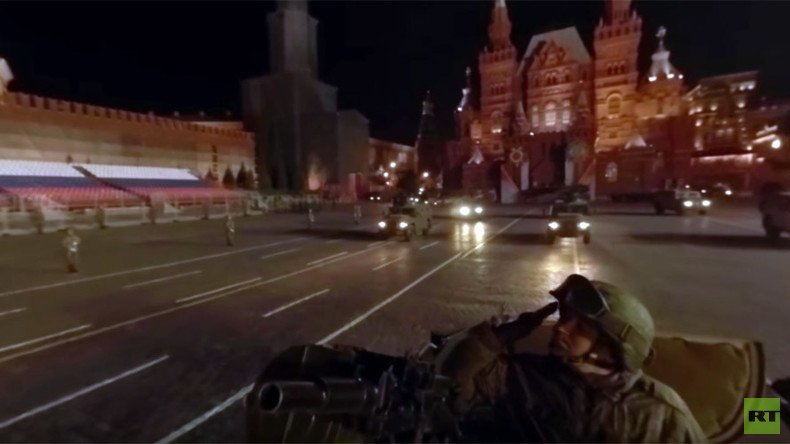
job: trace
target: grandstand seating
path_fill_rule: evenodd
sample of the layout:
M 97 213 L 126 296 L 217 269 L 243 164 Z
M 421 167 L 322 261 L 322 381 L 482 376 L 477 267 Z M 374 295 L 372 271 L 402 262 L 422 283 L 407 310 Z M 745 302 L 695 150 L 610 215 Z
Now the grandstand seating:
M 240 196 L 238 193 L 219 187 L 201 179 L 191 173 L 187 169 L 113 165 L 81 164 L 79 168 L 103 183 L 115 187 L 124 189 L 134 194 L 145 198 L 149 201 L 163 201 L 174 204 L 185 205 L 210 201 L 222 201 L 227 198 Z
M 98 205 L 113 206 L 121 204 L 139 205 L 140 198 L 121 190 L 106 186 L 87 177 L 67 163 L 35 161 L 11 160 L 0 160 L 0 205 L 18 209 L 39 205 L 43 202 L 60 205 L 67 209 L 94 207 Z

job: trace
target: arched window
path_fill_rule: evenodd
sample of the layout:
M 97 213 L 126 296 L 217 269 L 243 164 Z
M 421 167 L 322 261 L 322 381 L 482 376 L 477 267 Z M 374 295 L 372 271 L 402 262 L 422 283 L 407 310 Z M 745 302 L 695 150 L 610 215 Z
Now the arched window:
M 557 122 L 556 109 L 556 105 L 554 102 L 550 102 L 545 105 L 545 125 L 550 127 L 555 126 Z
M 607 164 L 605 171 L 605 177 L 608 182 L 615 182 L 617 181 L 618 171 L 617 164 L 613 162 L 611 162 Z
M 566 99 L 567 100 L 563 100 L 562 104 L 561 115 L 561 121 L 563 125 L 566 125 L 570 123 L 571 117 L 570 101 Z
M 531 114 L 532 126 L 537 128 L 540 124 L 540 117 L 539 108 L 536 104 L 532 106 Z
M 610 96 L 607 100 L 607 105 L 608 115 L 611 117 L 615 117 L 619 115 L 621 111 L 621 97 L 615 94 Z

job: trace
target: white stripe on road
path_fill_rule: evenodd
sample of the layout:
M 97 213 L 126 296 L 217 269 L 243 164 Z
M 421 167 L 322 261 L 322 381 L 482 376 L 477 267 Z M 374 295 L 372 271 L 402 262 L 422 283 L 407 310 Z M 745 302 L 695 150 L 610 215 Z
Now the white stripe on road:
M 463 252 L 459 252 L 433 269 L 424 274 L 419 278 L 408 285 L 393 295 L 378 304 L 331 334 L 318 341 L 319 345 L 325 344 L 332 340 L 346 331 L 352 328 L 380 309 L 387 305 L 418 284 L 465 254 Z M 481 242 L 470 251 L 475 250 L 490 240 L 508 229 L 522 218 L 517 218 L 494 234 Z
M 326 293 L 330 291 L 330 289 L 325 289 L 320 291 L 304 297 L 300 299 L 279 307 L 266 313 L 261 316 L 265 317 L 269 317 L 273 315 L 289 308 L 298 304 L 306 301 L 315 297 Z
M 291 249 L 285 250 L 282 251 L 266 255 L 260 256 L 262 257 L 258 258 L 262 260 L 278 256 L 300 250 L 300 248 L 295 248 Z
M 86 324 L 78 327 L 73 328 L 38 338 L 19 343 L 8 345 L 0 348 L 0 353 L 4 353 L 3 352 L 20 348 L 56 337 L 62 336 L 70 333 L 88 328 L 92 325 Z
M 58 346 L 77 341 L 111 331 L 146 320 L 159 317 L 191 307 L 199 305 L 241 292 L 284 279 L 326 266 L 332 263 L 348 259 L 355 256 L 369 252 L 371 249 L 364 249 L 346 256 L 320 263 L 316 265 L 258 282 L 253 283 L 242 287 L 236 287 L 223 293 L 220 293 L 170 308 L 100 328 L 91 331 L 80 335 L 62 339 L 51 343 L 42 345 L 36 348 L 22 351 L 0 358 L 0 363 L 11 361 L 18 358 L 50 349 Z M 387 241 L 384 245 L 391 243 Z
M 0 297 L 3 297 L 28 292 L 53 288 L 97 280 L 106 278 L 119 276 L 170 267 L 211 259 L 252 251 L 258 249 L 267 248 L 297 241 L 304 240 L 305 238 L 300 237 L 292 239 L 232 251 L 208 255 L 185 260 L 127 270 L 71 280 L 52 284 L 31 287 L 8 291 L 0 293 Z
M 20 308 L 9 310 L 4 312 L 0 312 L 0 317 L 5 316 L 3 315 L 8 315 L 21 312 L 27 310 L 27 309 L 25 306 L 24 308 Z
M 253 279 L 233 284 L 223 287 L 205 292 L 190 296 L 178 299 L 174 302 L 179 303 L 188 301 L 210 295 L 229 289 L 251 283 L 256 282 L 262 279 L 259 277 Z
M 389 265 L 400 260 L 404 259 L 404 257 L 401 257 L 384 263 L 377 266 L 372 269 L 372 271 L 376 271 Z
M 157 444 L 169 443 L 175 441 L 185 434 L 189 432 L 217 414 L 222 412 L 228 407 L 240 400 L 252 390 L 254 384 L 250 384 L 240 390 L 235 394 L 210 410 L 181 427 L 160 440 L 156 441 Z
M 367 245 L 367 248 L 371 248 L 379 245 L 385 242 L 383 241 L 377 241 L 379 242 L 374 242 L 370 244 Z
M 309 262 L 305 265 L 309 266 L 313 265 L 339 257 L 348 254 L 347 250 L 333 255 Z
M 424 245 L 419 248 L 419 250 L 423 250 L 434 246 L 438 244 L 439 242 L 440 241 L 435 241 L 428 244 Z
M 183 277 L 202 273 L 202 270 L 198 270 L 196 271 L 188 272 L 174 275 L 166 277 L 138 283 L 124 286 L 123 289 L 128 289 L 146 285 L 154 283 L 162 282 Z
M 158 441 L 158 443 L 169 443 L 178 439 L 187 433 L 201 425 L 212 417 L 220 413 L 248 394 L 253 389 L 253 384 L 249 384 L 241 389 L 232 396 L 210 410 Z M 461 256 L 460 252 L 413 282 L 397 293 L 354 320 L 337 330 L 317 343 L 323 345 L 354 326 L 376 311 L 401 295 L 434 273 Z M 502 233 L 521 218 L 514 220 L 514 221 L 484 241 L 485 242 L 497 235 Z
M 51 402 L 35 408 L 12 418 L 0 422 L 0 430 L 7 427 L 25 419 L 51 409 L 65 403 L 103 387 L 119 380 L 140 372 L 169 358 L 167 354 L 156 359 L 112 377 L 68 395 Z

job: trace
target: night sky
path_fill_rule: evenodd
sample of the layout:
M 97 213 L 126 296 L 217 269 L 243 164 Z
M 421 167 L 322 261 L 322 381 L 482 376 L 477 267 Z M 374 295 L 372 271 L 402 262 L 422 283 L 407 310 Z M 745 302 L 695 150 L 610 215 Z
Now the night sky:
M 182 2 L 3 3 L 0 7 L 0 54 L 7 59 L 16 77 L 11 90 L 145 112 L 169 114 L 178 109 L 182 114 L 240 112 L 239 80 L 268 72 L 266 14 L 274 9 L 274 2 Z M 370 119 L 371 136 L 413 144 L 424 90 L 432 89 L 442 130 L 449 135 L 452 131 L 452 110 L 459 101 L 465 65 L 476 65 L 476 56 L 487 40 L 487 26 L 493 2 L 345 2 L 311 1 L 310 13 L 319 20 L 319 62 L 322 81 L 339 87 L 340 108 L 357 108 Z M 760 69 L 761 95 L 790 97 L 790 39 L 780 36 L 789 34 L 790 2 L 670 1 L 638 2 L 634 3 L 644 22 L 640 66 L 643 71 L 655 46 L 654 31 L 662 24 L 668 28 L 667 46 L 672 52 L 671 60 L 692 86 L 699 77 L 743 70 Z M 532 34 L 572 25 L 576 27 L 592 53 L 592 31 L 603 11 L 603 2 L 508 1 L 514 42 L 521 55 Z

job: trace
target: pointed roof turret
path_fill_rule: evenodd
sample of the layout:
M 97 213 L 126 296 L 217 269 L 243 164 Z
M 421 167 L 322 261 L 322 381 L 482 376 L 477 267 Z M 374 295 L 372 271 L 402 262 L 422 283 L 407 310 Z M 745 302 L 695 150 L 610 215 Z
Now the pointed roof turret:
M 512 26 L 508 16 L 507 7 L 504 0 L 495 0 L 494 8 L 492 12 L 491 19 L 488 30 L 490 49 L 495 50 L 512 46 L 510 38 Z
M 670 53 L 665 47 L 664 42 L 664 38 L 666 34 L 666 27 L 660 26 L 656 35 L 659 39 L 657 51 L 651 56 L 652 59 L 652 63 L 647 73 L 647 81 L 652 82 L 661 79 L 673 80 L 674 79 L 681 80 L 684 76 L 669 62 Z
M 462 90 L 462 97 L 457 109 L 458 112 L 464 111 L 471 108 L 471 68 L 467 67 L 465 71 L 466 77 L 466 86 Z
M 426 90 L 426 96 L 422 103 L 422 116 L 434 116 L 434 105 L 431 98 L 431 94 L 430 90 Z

